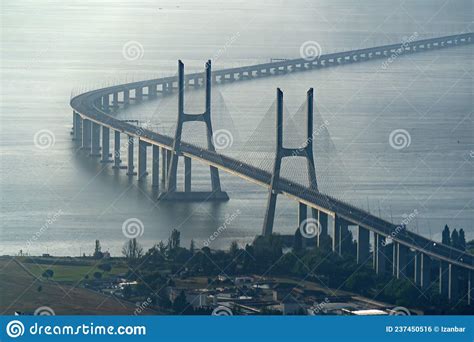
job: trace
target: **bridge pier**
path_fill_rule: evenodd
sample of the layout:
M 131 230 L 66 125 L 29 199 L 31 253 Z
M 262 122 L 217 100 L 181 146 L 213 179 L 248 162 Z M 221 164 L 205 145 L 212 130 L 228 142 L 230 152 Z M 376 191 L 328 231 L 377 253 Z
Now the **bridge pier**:
M 341 246 L 342 239 L 342 231 L 344 228 L 344 224 L 342 219 L 336 214 L 333 222 L 332 229 L 332 250 L 333 252 L 339 254 L 337 255 L 342 255 L 342 244 Z
M 88 119 L 83 119 L 82 139 L 82 146 L 81 148 L 85 150 L 90 150 L 91 144 L 91 121 Z
M 113 168 L 116 169 L 126 168 L 121 166 L 121 153 L 120 148 L 121 150 L 120 136 L 121 132 L 119 131 L 114 131 L 114 164 Z
M 140 139 L 139 138 L 138 161 L 138 180 L 141 181 L 148 175 L 147 168 L 147 148 L 149 145 L 148 143 Z
M 468 279 L 467 290 L 467 301 L 468 305 L 471 305 L 472 303 L 472 297 L 474 294 L 474 272 L 469 270 L 467 272 Z
M 424 290 L 427 290 L 431 285 L 431 260 L 428 256 L 423 253 L 419 253 L 419 261 L 417 264 L 418 268 L 417 270 L 417 274 L 419 279 L 419 283 L 420 287 Z
M 191 166 L 192 166 L 191 162 L 191 158 L 187 157 L 184 157 L 184 172 L 185 182 L 184 191 L 187 192 L 191 192 Z
M 74 110 L 73 114 L 74 128 L 73 134 L 74 133 L 74 140 L 76 144 L 76 145 L 81 146 L 82 144 L 82 119 L 80 115 L 76 112 Z
M 369 256 L 370 250 L 370 237 L 369 230 L 364 228 L 359 225 L 357 227 L 357 263 L 360 264 L 364 264 L 367 260 Z
M 128 176 L 132 176 L 137 174 L 138 173 L 134 172 L 134 137 L 131 135 L 129 135 L 128 138 L 128 161 L 127 174 Z
M 385 241 L 386 241 L 384 236 L 374 232 L 374 249 L 373 254 L 374 264 L 374 268 L 376 272 L 376 274 L 381 275 L 385 274 L 385 267 L 386 263 L 385 256 Z
M 130 103 L 130 91 L 131 90 L 127 89 L 123 91 L 123 99 L 124 107 L 128 107 Z
M 180 60 L 178 64 L 178 117 L 171 156 L 168 162 L 167 186 L 165 191 L 160 196 L 160 198 L 168 200 L 209 201 L 225 201 L 229 199 L 227 193 L 221 190 L 220 180 L 218 170 L 214 166 L 210 166 L 211 183 L 212 191 L 208 192 L 196 192 L 186 191 L 186 189 L 190 190 L 190 179 L 185 179 L 185 191 L 177 192 L 177 176 L 178 160 L 182 153 L 181 139 L 183 124 L 189 122 L 199 121 L 205 123 L 206 129 L 208 150 L 212 152 L 216 152 L 213 141 L 213 134 L 211 118 L 211 61 L 206 62 L 206 85 L 205 112 L 199 115 L 193 114 L 186 114 L 184 110 L 184 65 Z M 185 160 L 185 175 L 187 166 L 189 169 L 189 178 L 190 176 L 190 162 Z
M 156 85 L 149 85 L 148 88 L 148 97 L 151 98 L 156 98 L 157 96 L 157 89 Z
M 159 175 L 160 171 L 159 167 L 160 159 L 160 147 L 156 145 L 152 145 L 152 187 L 156 189 L 157 192 L 159 192 Z
M 102 157 L 101 162 L 104 163 L 109 163 L 113 161 L 110 158 L 110 131 L 109 127 L 103 126 L 102 127 Z
M 408 254 L 407 256 L 408 252 L 409 249 L 405 246 L 399 243 L 395 242 L 397 246 L 397 275 L 396 273 L 397 279 L 399 279 L 406 275 L 407 264 Z
M 448 271 L 449 266 L 447 262 L 439 260 L 439 294 L 440 294 L 445 297 L 449 297 L 449 269 Z
M 392 276 L 396 277 L 397 275 L 397 265 L 398 255 L 397 257 L 398 248 L 397 244 L 394 240 L 392 243 Z
M 320 229 L 319 233 L 317 237 L 317 245 L 318 247 L 322 247 L 323 240 L 328 238 L 328 218 L 329 220 L 328 214 L 323 212 L 317 209 L 318 221 L 320 225 Z M 313 209 L 313 214 L 317 214 L 314 212 L 317 210 Z
M 141 102 L 143 99 L 143 88 L 139 87 L 135 89 L 135 101 L 137 102 Z
M 167 175 L 168 165 L 168 154 L 166 149 L 162 148 L 161 149 L 161 154 L 162 170 L 161 168 L 162 176 L 162 185 L 163 189 L 165 189 L 167 185 L 166 184 Z
M 109 102 L 109 96 L 108 94 L 103 96 L 102 97 L 102 109 L 106 112 L 110 111 L 109 110 L 110 103 Z
M 114 92 L 113 95 L 113 99 L 112 104 L 114 108 L 115 109 L 119 108 L 119 94 L 118 92 Z
M 95 157 L 99 157 L 100 155 L 100 126 L 98 123 L 92 122 L 91 131 L 91 136 L 92 134 L 91 141 L 91 145 L 90 156 Z

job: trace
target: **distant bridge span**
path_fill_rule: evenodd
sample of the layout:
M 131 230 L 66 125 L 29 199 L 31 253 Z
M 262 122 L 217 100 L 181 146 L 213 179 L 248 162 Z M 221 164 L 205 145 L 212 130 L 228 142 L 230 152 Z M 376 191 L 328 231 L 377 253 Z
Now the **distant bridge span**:
M 341 240 L 342 232 L 349 225 L 358 225 L 358 262 L 364 261 L 370 254 L 369 231 L 374 233 L 373 263 L 377 273 L 383 273 L 385 269 L 384 240 L 391 236 L 393 249 L 393 275 L 398 277 L 405 276 L 408 262 L 407 255 L 410 249 L 415 252 L 415 281 L 420 287 L 425 289 L 429 287 L 431 260 L 440 261 L 439 291 L 451 300 L 459 296 L 457 292 L 458 270 L 467 271 L 468 287 L 468 304 L 473 294 L 474 256 L 470 254 L 428 239 L 405 229 L 397 230 L 398 226 L 356 207 L 288 179 L 280 178 L 278 192 L 300 202 L 300 208 L 308 206 L 316 212 L 326 234 L 329 228 L 333 238 L 332 249 L 337 253 L 341 254 Z M 174 138 L 117 119 L 110 115 L 111 109 L 130 105 L 131 102 L 140 102 L 146 97 L 153 99 L 160 93 L 163 97 L 177 90 L 179 85 L 178 76 L 122 84 L 87 92 L 72 98 L 70 103 L 73 109 L 73 132 L 76 143 L 91 151 L 91 155 L 102 155 L 102 162 L 114 162 L 115 167 L 120 168 L 120 134 L 129 135 L 128 154 L 128 174 L 134 175 L 134 138 L 139 140 L 138 171 L 138 178 L 142 179 L 146 174 L 146 146 L 153 146 L 153 186 L 159 187 L 159 157 L 161 151 L 162 165 L 162 177 L 166 177 L 166 172 L 173 157 L 170 152 L 174 150 Z M 214 82 L 219 84 L 327 67 L 350 63 L 386 58 L 394 54 L 400 55 L 468 44 L 472 43 L 474 32 L 421 40 L 399 44 L 395 44 L 323 55 L 313 60 L 295 59 L 213 71 L 208 77 Z M 246 163 L 218 153 L 214 150 L 204 149 L 188 143 L 181 142 L 179 154 L 185 157 L 185 169 L 190 166 L 191 159 L 199 160 L 213 168 L 225 171 L 267 188 L 271 188 L 272 174 Z M 201 73 L 194 73 L 183 76 L 184 85 L 198 87 L 207 84 L 205 75 Z M 115 133 L 115 149 L 114 160 L 109 160 L 110 129 Z M 185 192 L 190 190 L 190 178 L 185 178 Z M 102 130 L 102 153 L 100 145 L 101 128 Z M 205 192 L 204 197 L 214 196 Z

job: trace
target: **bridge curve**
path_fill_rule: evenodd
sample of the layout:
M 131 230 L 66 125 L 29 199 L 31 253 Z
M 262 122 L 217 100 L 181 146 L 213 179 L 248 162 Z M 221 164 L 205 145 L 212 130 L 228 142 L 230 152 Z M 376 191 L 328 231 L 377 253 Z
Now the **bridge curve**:
M 474 256 L 470 254 L 436 242 L 404 229 L 374 215 L 328 195 L 293 182 L 289 179 L 281 179 L 280 189 L 283 194 L 310 207 L 334 217 L 341 218 L 349 223 L 363 227 L 381 237 L 390 237 L 395 243 L 440 261 L 469 271 L 469 286 L 472 286 L 471 274 L 474 269 Z M 73 97 L 70 102 L 74 115 L 74 134 L 79 131 L 77 122 L 87 120 L 94 124 L 134 137 L 148 144 L 172 151 L 174 138 L 117 119 L 110 115 L 110 107 L 128 106 L 131 101 L 140 102 L 144 97 L 153 98 L 159 93 L 165 96 L 177 90 L 178 76 L 173 76 L 112 86 L 87 92 Z M 327 54 L 313 60 L 296 59 L 218 70 L 212 73 L 213 83 L 222 84 L 228 82 L 248 80 L 255 78 L 326 67 L 369 60 L 385 58 L 393 54 L 400 55 L 473 43 L 474 32 L 421 40 L 399 44 L 394 44 L 363 49 Z M 271 174 L 263 170 L 230 157 L 183 142 L 181 152 L 186 157 L 200 160 L 205 163 L 265 187 L 270 187 Z M 200 73 L 187 74 L 184 80 L 187 86 L 198 87 L 205 83 L 204 75 Z

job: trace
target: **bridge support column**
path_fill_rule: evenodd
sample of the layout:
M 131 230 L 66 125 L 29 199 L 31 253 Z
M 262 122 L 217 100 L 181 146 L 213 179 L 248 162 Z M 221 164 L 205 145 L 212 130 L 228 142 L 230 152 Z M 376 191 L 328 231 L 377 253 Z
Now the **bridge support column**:
M 123 91 L 123 97 L 124 107 L 125 107 L 129 106 L 130 102 L 130 91 L 131 90 L 127 89 Z
M 140 87 L 135 89 L 135 101 L 137 102 L 141 102 L 143 99 L 143 88 Z
M 191 192 L 191 169 L 192 165 L 191 162 L 191 158 L 187 157 L 184 157 L 184 175 L 185 179 L 184 186 L 184 191 L 187 192 Z
M 385 267 L 386 263 L 385 256 L 385 237 L 379 234 L 375 233 L 374 234 L 374 267 L 377 275 L 383 275 L 385 272 Z
M 134 137 L 130 135 L 128 137 L 128 160 L 127 175 L 132 176 L 137 174 L 138 173 L 134 172 Z
M 82 139 L 82 149 L 86 150 L 90 150 L 91 144 L 91 121 L 87 119 L 83 119 Z
M 395 278 L 397 275 L 397 265 L 398 255 L 397 257 L 398 248 L 397 244 L 394 240 L 392 243 L 392 274 Z M 374 267 L 375 269 L 375 266 Z
M 420 287 L 424 290 L 427 290 L 431 285 L 431 260 L 428 256 L 423 253 L 419 253 L 419 257 L 420 261 L 415 265 L 419 265 L 419 277 L 419 283 Z
M 357 225 L 357 263 L 360 264 L 364 264 L 367 260 L 369 256 L 370 250 L 370 237 L 369 230 L 364 228 L 359 225 L 358 227 Z
M 94 122 L 92 122 L 91 131 L 91 136 L 92 134 L 91 141 L 91 145 L 90 156 L 91 156 L 95 157 L 100 156 L 100 125 Z
M 166 149 L 162 148 L 161 147 L 161 152 L 162 170 L 161 168 L 162 174 L 162 187 L 164 188 L 166 187 L 166 183 L 168 166 L 168 154 Z
M 457 265 L 449 264 L 448 268 L 449 276 L 449 282 L 448 297 L 449 301 L 454 301 L 458 299 L 459 295 L 459 284 L 458 273 L 458 269 Z
M 399 243 L 397 243 L 397 279 L 399 279 L 406 275 L 408 252 L 408 248 L 405 246 Z
M 325 213 L 319 210 L 318 209 L 317 214 L 318 219 L 320 226 L 320 230 L 317 237 L 317 245 L 318 247 L 322 247 L 323 240 L 328 238 L 328 214 Z M 313 209 L 313 214 L 315 214 L 316 209 Z
M 147 148 L 149 145 L 148 143 L 140 139 L 139 139 L 138 160 L 138 180 L 141 181 L 148 175 L 147 168 Z
M 225 201 L 229 199 L 227 194 L 221 190 L 220 180 L 218 170 L 214 166 L 210 166 L 211 181 L 212 191 L 208 192 L 177 192 L 177 177 L 178 159 L 182 154 L 181 150 L 182 148 L 181 143 L 183 124 L 186 122 L 200 121 L 205 123 L 206 129 L 208 150 L 212 152 L 216 153 L 215 147 L 213 141 L 213 133 L 211 119 L 211 61 L 206 62 L 206 88 L 205 111 L 202 115 L 188 114 L 184 113 L 184 64 L 179 60 L 178 67 L 178 117 L 175 134 L 172 153 L 168 165 L 167 186 L 166 190 L 160 198 L 170 200 L 204 201 Z M 185 161 L 185 165 L 190 162 Z
M 103 126 L 102 127 L 102 157 L 101 162 L 104 163 L 109 163 L 113 161 L 110 158 L 110 131 L 109 127 Z
M 120 148 L 121 150 L 120 133 L 121 135 L 120 131 L 114 131 L 114 164 L 113 168 L 115 169 L 119 169 L 122 168 L 121 165 L 121 153 Z
M 74 136 L 74 140 L 77 145 L 81 146 L 82 144 L 82 119 L 80 115 L 76 112 L 74 112 Z
M 474 272 L 469 270 L 468 269 L 468 274 L 467 295 L 467 301 L 468 305 L 471 305 L 472 303 L 472 297 L 474 294 Z
M 109 110 L 110 105 L 109 98 L 109 94 L 102 96 L 102 107 L 105 112 L 108 112 Z
M 160 168 L 159 170 L 160 156 L 160 147 L 153 144 L 152 149 L 152 187 L 154 187 L 158 192 L 159 190 L 159 176 Z
M 118 108 L 119 106 L 119 96 L 118 92 L 114 92 L 113 95 L 113 99 L 112 103 L 114 108 Z
M 449 266 L 447 262 L 439 260 L 439 294 L 440 294 L 445 297 L 449 297 Z
M 341 252 L 341 230 L 342 221 L 340 217 L 336 214 L 333 222 L 332 229 L 332 251 L 338 254 L 339 255 L 343 254 Z
M 148 94 L 149 98 L 155 98 L 157 95 L 157 89 L 156 85 L 157 84 L 148 86 Z

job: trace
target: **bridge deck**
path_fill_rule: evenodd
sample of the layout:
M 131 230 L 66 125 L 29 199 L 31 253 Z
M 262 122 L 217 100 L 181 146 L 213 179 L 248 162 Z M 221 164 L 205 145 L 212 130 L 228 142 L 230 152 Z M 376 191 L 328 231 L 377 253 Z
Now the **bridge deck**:
M 354 62 L 354 56 L 367 60 L 378 58 L 386 58 L 391 53 L 403 54 L 463 44 L 471 44 L 474 33 L 466 33 L 458 35 L 421 40 L 401 45 L 396 44 L 324 55 L 313 61 L 298 59 L 261 64 L 238 68 L 220 70 L 213 72 L 213 78 L 216 83 L 223 83 L 232 80 L 243 80 L 258 77 L 255 73 L 263 73 L 267 76 L 287 72 L 309 70 L 314 68 L 342 64 L 348 60 Z M 110 95 L 115 95 L 120 92 L 138 89 L 141 94 L 143 88 L 156 87 L 160 85 L 171 84 L 171 89 L 177 80 L 177 76 L 124 84 L 86 92 L 71 99 L 71 107 L 83 117 L 100 124 L 147 141 L 152 144 L 171 150 L 174 138 L 132 125 L 114 118 L 98 105 L 99 100 Z M 370 230 L 389 237 L 397 226 L 349 204 L 325 194 L 320 193 L 283 178 L 280 185 L 283 194 L 310 206 L 334 215 L 334 213 L 348 221 L 365 227 Z M 182 151 L 187 156 L 197 159 L 243 178 L 268 187 L 270 183 L 271 175 L 265 171 L 232 158 L 189 144 L 184 143 Z M 433 241 L 409 231 L 401 230 L 392 240 L 424 253 L 436 259 L 446 261 L 466 269 L 474 270 L 474 256 L 470 254 Z M 191 86 L 202 81 L 203 74 L 188 74 L 185 79 Z

